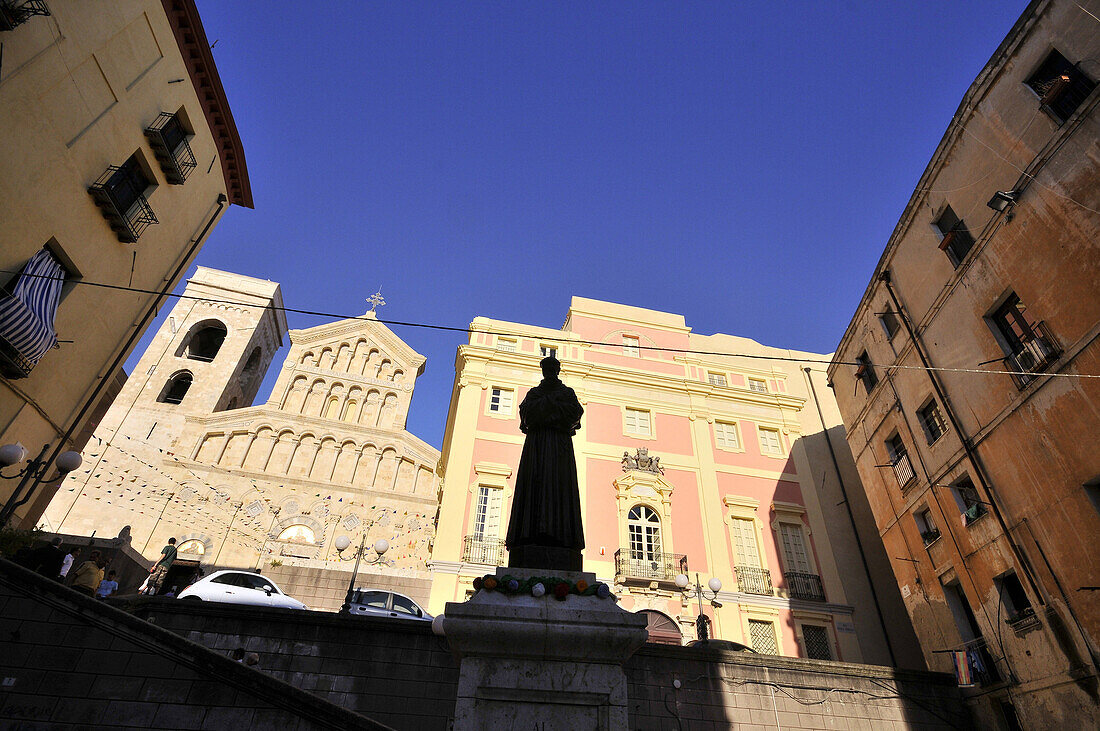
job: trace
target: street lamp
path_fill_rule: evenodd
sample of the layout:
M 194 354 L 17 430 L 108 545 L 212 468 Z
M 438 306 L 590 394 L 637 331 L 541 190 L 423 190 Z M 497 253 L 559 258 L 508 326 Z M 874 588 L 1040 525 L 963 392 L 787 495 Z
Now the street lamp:
M 681 591 L 686 599 L 697 598 L 699 606 L 696 623 L 698 640 L 707 640 L 709 635 L 708 630 L 708 619 L 703 612 L 702 603 L 704 596 L 714 608 L 721 608 L 722 604 L 716 601 L 718 594 L 722 587 L 722 582 L 716 577 L 710 579 L 708 583 L 709 591 L 703 588 L 697 572 L 694 587 L 690 587 L 690 578 L 684 574 L 677 575 L 674 580 L 676 585 Z
M 389 550 L 389 542 L 383 538 L 375 542 L 371 549 L 365 549 L 365 542 L 368 531 L 364 531 L 360 546 L 354 553 L 355 565 L 346 596 L 341 610 L 345 612 L 349 611 L 355 589 L 358 569 L 365 550 L 374 550 L 376 557 L 368 561 L 368 565 L 383 563 L 384 555 Z M 351 542 L 347 535 L 341 535 L 336 538 L 334 543 L 340 560 L 351 560 L 352 556 L 343 554 L 349 547 Z
M 46 443 L 37 458 L 27 460 L 26 466 L 14 475 L 0 475 L 5 479 L 13 479 L 22 478 L 4 506 L 0 511 L 0 528 L 4 527 L 16 509 L 27 502 L 33 493 L 33 485 L 23 497 L 19 496 L 33 479 L 35 485 L 43 481 L 51 482 L 62 478 L 67 474 L 79 468 L 82 462 L 80 454 L 74 451 L 63 452 L 54 459 L 59 473 L 50 480 L 43 480 L 49 467 L 49 460 L 45 457 L 50 445 Z M 0 446 L 0 469 L 22 462 L 27 456 L 26 450 L 20 443 Z

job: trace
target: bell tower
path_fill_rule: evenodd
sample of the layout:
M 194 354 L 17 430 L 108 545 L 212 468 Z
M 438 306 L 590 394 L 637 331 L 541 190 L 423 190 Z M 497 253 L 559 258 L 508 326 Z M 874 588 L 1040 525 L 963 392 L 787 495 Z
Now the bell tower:
M 186 417 L 251 406 L 272 359 L 288 331 L 278 283 L 225 272 L 200 266 L 151 342 L 97 430 L 100 434 L 123 427 L 131 438 L 163 443 L 167 434 L 180 434 Z

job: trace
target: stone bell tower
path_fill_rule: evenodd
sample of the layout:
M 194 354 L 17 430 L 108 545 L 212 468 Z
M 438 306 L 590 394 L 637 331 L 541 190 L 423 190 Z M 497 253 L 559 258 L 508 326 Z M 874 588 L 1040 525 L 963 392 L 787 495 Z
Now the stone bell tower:
M 124 428 L 128 435 L 149 443 L 169 443 L 166 436 L 180 434 L 186 417 L 251 406 L 271 360 L 288 332 L 279 284 L 199 266 L 152 341 L 99 426 L 98 435 Z

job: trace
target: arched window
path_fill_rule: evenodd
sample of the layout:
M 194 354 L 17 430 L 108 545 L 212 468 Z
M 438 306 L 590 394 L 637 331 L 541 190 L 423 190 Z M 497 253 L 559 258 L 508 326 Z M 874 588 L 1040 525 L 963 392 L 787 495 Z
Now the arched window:
M 178 553 L 186 554 L 205 555 L 205 544 L 200 539 L 189 539 L 180 544 L 178 548 Z
M 158 402 L 172 404 L 177 404 L 181 403 L 192 384 L 193 376 L 190 372 L 185 370 L 177 373 L 172 376 L 165 385 L 157 399 Z
M 182 356 L 190 359 L 208 362 L 214 360 L 222 345 L 227 334 L 226 326 L 218 320 L 207 320 L 194 325 L 185 338 L 176 353 L 177 357 Z
M 239 376 L 239 386 L 242 392 L 247 396 L 259 378 L 262 353 L 262 348 L 258 345 L 251 352 Z
M 295 524 L 284 529 L 278 536 L 278 540 L 288 541 L 300 543 L 315 543 L 315 535 L 313 530 L 307 526 L 302 524 Z
M 660 561 L 662 551 L 660 518 L 656 512 L 647 506 L 643 505 L 636 505 L 630 509 L 628 516 L 629 548 L 631 560 Z

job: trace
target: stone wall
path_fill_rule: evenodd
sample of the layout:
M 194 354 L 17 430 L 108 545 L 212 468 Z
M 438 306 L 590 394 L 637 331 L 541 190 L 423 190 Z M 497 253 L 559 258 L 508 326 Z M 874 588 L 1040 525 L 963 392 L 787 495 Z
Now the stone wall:
M 0 563 L 0 729 L 172 729 L 269 729 L 283 731 L 322 729 L 382 729 L 386 727 L 230 659 L 224 652 L 212 651 L 104 603 L 85 596 L 5 560 Z
M 344 602 L 351 577 L 352 562 L 340 566 L 341 571 L 333 568 L 318 568 L 289 565 L 263 567 L 262 573 L 274 581 L 286 593 L 303 602 L 313 610 L 337 612 Z M 403 593 L 426 609 L 430 593 L 430 579 L 411 576 L 402 576 L 361 566 L 356 581 L 356 588 L 370 588 Z
M 628 662 L 626 670 L 630 685 L 630 728 L 643 730 L 676 728 L 761 730 L 775 727 L 777 716 L 782 729 L 925 729 L 970 728 L 953 676 L 875 666 L 785 658 L 699 648 L 647 645 Z M 302 614 L 227 605 L 196 604 L 164 599 L 139 599 L 127 605 L 131 611 L 189 639 L 224 653 L 240 646 L 260 654 L 260 670 L 398 729 L 446 729 L 453 716 L 459 668 L 444 639 L 432 635 L 429 623 L 317 613 Z

